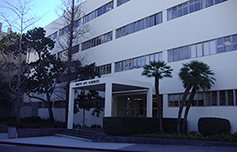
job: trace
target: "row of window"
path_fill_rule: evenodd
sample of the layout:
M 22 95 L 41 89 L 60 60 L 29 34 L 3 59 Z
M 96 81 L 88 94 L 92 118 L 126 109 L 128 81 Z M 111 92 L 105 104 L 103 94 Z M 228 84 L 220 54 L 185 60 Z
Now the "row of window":
M 128 59 L 123 61 L 117 62 L 115 64 L 115 72 L 126 71 L 126 70 L 130 70 L 138 68 L 144 67 L 145 65 L 150 63 L 150 61 L 163 61 L 163 53 L 161 52 L 157 53 L 144 56 L 136 57 L 138 58 Z
M 103 14 L 104 14 L 113 9 L 113 1 L 112 1 L 108 3 L 99 8 L 83 17 L 83 22 L 84 24 L 102 15 Z
M 228 0 L 191 0 L 188 2 L 186 2 L 177 6 L 171 8 L 167 10 L 167 19 L 168 21 L 182 16 L 187 14 L 192 13 L 196 11 L 198 11 L 205 8 L 227 1 Z
M 129 34 L 131 34 L 144 29 L 157 25 L 161 23 L 162 23 L 162 12 L 155 14 L 148 17 L 132 23 L 122 27 L 118 29 L 116 29 L 116 38 L 119 38 L 125 36 Z
M 61 36 L 65 34 L 69 31 L 69 26 L 71 25 L 68 25 L 63 28 L 59 30 L 59 36 Z M 74 22 L 73 26 L 73 30 L 74 29 L 78 27 L 81 26 L 81 19 L 78 19 L 78 20 Z M 56 33 L 53 33 L 57 35 L 57 31 Z M 56 38 L 57 38 L 57 37 L 56 36 Z
M 112 30 L 111 32 L 104 34 L 95 38 L 94 38 L 82 43 L 82 51 L 88 49 L 99 45 L 105 43 L 109 41 L 112 41 L 113 34 Z
M 129 1 L 131 0 L 117 0 L 117 7 Z
M 95 67 L 95 71 L 101 75 L 108 74 L 112 73 L 111 72 L 111 64 L 108 64 L 106 65 Z
M 167 10 L 167 16 L 168 20 L 174 19 L 182 16 L 199 10 L 205 8 L 227 1 L 228 0 L 190 0 L 190 1 L 171 8 Z M 156 14 L 146 18 L 130 24 L 120 28 L 116 30 L 116 38 L 118 38 L 138 31 L 158 24 L 162 23 L 162 12 L 157 14 Z M 84 24 L 105 13 L 113 9 L 113 1 L 112 1 L 108 3 L 99 8 L 83 17 L 83 22 Z M 59 30 L 59 36 L 61 36 L 68 32 L 68 26 L 65 26 L 65 27 Z M 117 6 L 119 6 L 129 1 L 130 0 L 117 0 Z M 80 19 L 74 22 L 74 28 L 79 27 L 81 24 L 81 19 Z M 49 37 L 53 40 L 57 38 L 57 32 L 53 33 Z
M 192 106 L 236 106 L 237 104 L 237 90 L 222 90 L 220 91 L 216 91 L 200 92 L 196 93 L 193 101 Z M 183 96 L 183 94 L 169 94 L 168 97 L 168 107 L 179 107 Z M 186 107 L 189 97 L 189 95 L 186 99 L 185 105 Z
M 213 54 L 225 52 L 237 50 L 237 35 L 231 35 L 233 36 L 229 36 L 212 40 L 204 42 L 198 43 L 169 50 L 168 51 L 168 62 L 172 62 L 186 59 L 193 58 L 210 55 Z
M 65 51 L 62 51 L 58 53 L 58 56 L 61 60 L 63 58 L 67 58 L 68 56 L 68 50 L 63 50 Z M 78 52 L 79 52 L 79 45 L 75 45 L 77 46 L 73 46 L 72 49 L 72 54 L 74 54 Z

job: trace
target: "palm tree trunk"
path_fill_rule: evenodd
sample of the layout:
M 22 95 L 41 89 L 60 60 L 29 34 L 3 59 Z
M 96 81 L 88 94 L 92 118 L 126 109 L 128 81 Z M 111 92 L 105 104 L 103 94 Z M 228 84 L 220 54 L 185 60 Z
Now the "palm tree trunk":
M 155 78 L 155 87 L 156 93 L 157 105 L 158 111 L 159 125 L 160 131 L 163 131 L 162 118 L 161 108 L 161 104 L 159 94 L 159 79 L 157 78 Z
M 191 84 L 188 84 L 184 93 L 182 100 L 180 104 L 178 116 L 177 125 L 177 133 L 180 134 L 180 131 L 181 117 L 184 105 L 185 102 L 190 90 L 192 86 Z
M 189 98 L 188 104 L 187 104 L 185 112 L 184 119 L 182 127 L 182 132 L 185 133 L 185 124 L 187 123 L 187 119 L 188 113 L 193 101 L 196 91 L 196 90 L 197 89 L 193 88 Z

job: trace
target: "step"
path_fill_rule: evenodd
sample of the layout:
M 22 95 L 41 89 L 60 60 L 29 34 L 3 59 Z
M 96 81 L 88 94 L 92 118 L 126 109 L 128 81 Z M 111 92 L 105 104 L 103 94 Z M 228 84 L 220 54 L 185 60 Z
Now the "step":
M 55 134 L 56 137 L 61 137 L 73 139 L 87 142 L 92 142 L 92 140 L 90 139 L 78 137 L 69 135 L 62 134 L 58 133 L 60 134 Z
M 82 138 L 88 139 L 92 140 L 94 136 L 94 134 L 89 132 L 82 131 L 78 131 L 78 132 L 77 134 L 77 130 L 69 129 L 67 130 L 65 130 L 59 133 L 61 134 L 69 136 L 72 136 Z

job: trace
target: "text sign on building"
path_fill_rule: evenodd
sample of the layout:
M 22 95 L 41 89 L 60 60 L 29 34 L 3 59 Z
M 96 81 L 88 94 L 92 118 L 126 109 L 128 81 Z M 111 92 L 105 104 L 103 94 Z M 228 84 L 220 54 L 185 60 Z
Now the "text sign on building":
M 89 81 L 79 82 L 74 85 L 76 86 L 84 86 L 93 84 L 100 83 L 100 80 L 87 80 Z

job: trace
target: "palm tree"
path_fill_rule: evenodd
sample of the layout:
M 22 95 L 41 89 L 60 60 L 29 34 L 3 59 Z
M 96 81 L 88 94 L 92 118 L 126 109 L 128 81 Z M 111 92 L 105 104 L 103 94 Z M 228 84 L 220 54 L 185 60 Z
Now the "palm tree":
M 160 98 L 159 95 L 159 80 L 164 78 L 165 77 L 172 77 L 171 73 L 173 70 L 170 66 L 166 66 L 168 65 L 163 61 L 150 61 L 150 64 L 144 66 L 144 72 L 143 70 L 142 75 L 144 75 L 148 77 L 154 77 L 155 79 L 155 87 L 157 103 L 158 112 L 159 124 L 160 125 L 159 127 L 161 131 L 163 131 L 162 122 L 161 104 Z
M 192 89 L 188 102 L 186 106 L 182 131 L 184 132 L 185 126 L 184 124 L 187 122 L 187 118 L 189 110 L 196 92 L 198 90 L 202 87 L 203 91 L 209 90 L 211 88 L 211 84 L 214 84 L 215 79 L 216 80 L 212 75 L 214 75 L 214 74 L 208 65 L 202 62 L 196 61 L 192 61 L 189 63 L 183 64 L 183 67 L 180 69 L 179 76 L 182 81 L 185 91 L 181 102 L 180 105 L 178 116 L 177 129 L 178 133 L 180 133 L 180 130 L 181 116 L 184 105 L 185 102 L 190 90 Z

